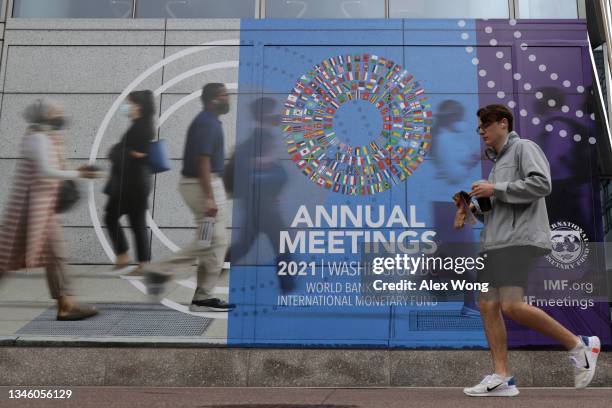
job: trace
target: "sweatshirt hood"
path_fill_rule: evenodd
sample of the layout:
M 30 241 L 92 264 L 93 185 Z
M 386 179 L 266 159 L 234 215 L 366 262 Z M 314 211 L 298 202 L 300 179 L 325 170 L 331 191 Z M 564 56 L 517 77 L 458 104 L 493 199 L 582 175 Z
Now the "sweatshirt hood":
M 492 147 L 487 147 L 485 150 L 485 154 L 488 159 L 495 162 L 497 158 L 503 155 L 510 146 L 520 139 L 519 135 L 515 131 L 511 131 L 508 135 L 508 139 L 498 154 Z

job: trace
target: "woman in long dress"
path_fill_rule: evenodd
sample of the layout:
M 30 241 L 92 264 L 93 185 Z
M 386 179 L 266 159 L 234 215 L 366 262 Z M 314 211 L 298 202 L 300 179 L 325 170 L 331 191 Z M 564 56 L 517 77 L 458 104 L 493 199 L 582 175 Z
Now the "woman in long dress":
M 57 301 L 57 320 L 80 320 L 96 315 L 98 310 L 90 306 L 79 305 L 74 302 L 71 293 L 69 278 L 66 272 L 64 256 L 62 230 L 56 212 L 56 207 L 61 180 L 83 178 L 94 178 L 98 175 L 84 166 L 75 171 L 63 170 L 62 146 L 63 142 L 62 133 L 65 122 L 63 110 L 60 106 L 48 101 L 38 100 L 24 110 L 24 117 L 29 125 L 21 143 L 21 158 L 18 162 L 9 199 L 6 207 L 0 232 L 0 278 L 5 272 L 28 268 L 44 267 L 51 297 Z

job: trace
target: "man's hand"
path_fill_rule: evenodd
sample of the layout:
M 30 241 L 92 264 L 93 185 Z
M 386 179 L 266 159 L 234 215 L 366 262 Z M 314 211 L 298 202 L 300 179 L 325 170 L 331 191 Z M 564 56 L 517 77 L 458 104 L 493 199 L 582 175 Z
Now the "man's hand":
M 135 158 L 139 159 L 143 158 L 147 156 L 147 154 L 141 152 L 135 151 L 129 151 L 129 155 Z
M 470 196 L 478 198 L 486 198 L 494 196 L 494 184 L 490 183 L 485 183 L 481 182 L 479 183 L 474 183 L 472 186 L 472 191 L 470 192 Z
M 204 212 L 206 216 L 211 217 L 215 217 L 218 211 L 217 206 L 215 201 L 211 183 L 211 164 L 209 156 L 201 156 L 199 162 L 200 168 L 199 177 L 198 179 L 203 193 L 205 198 L 204 207 Z
M 212 198 L 208 198 L 205 203 L 205 215 L 209 217 L 215 217 L 218 211 L 218 209 L 215 200 Z
M 96 168 L 94 166 L 88 165 L 86 164 L 81 166 L 77 169 L 79 173 L 79 178 L 89 179 L 93 179 L 100 178 L 104 177 L 104 173 L 100 171 Z

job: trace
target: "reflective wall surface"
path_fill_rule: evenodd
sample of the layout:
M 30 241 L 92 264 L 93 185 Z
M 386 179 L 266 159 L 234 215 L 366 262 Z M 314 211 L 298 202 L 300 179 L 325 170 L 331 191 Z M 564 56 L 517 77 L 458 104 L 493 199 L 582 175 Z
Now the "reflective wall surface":
M 390 0 L 390 17 L 397 18 L 509 18 L 510 14 L 509 4 L 507 0 L 458 0 L 450 2 L 445 0 Z
M 142 0 L 137 2 L 135 14 L 135 18 L 254 18 L 256 15 L 256 0 L 235 0 L 229 1 L 207 0 Z
M 131 18 L 133 11 L 133 0 L 30 0 L 14 0 L 13 7 L 13 17 L 42 18 Z
M 269 18 L 385 18 L 385 0 L 266 0 L 266 17 Z
M 13 0 L 12 16 L 22 18 L 386 18 L 490 18 L 573 19 L 581 17 L 578 10 L 585 0 L 388 0 L 235 0 L 229 1 L 207 0 Z

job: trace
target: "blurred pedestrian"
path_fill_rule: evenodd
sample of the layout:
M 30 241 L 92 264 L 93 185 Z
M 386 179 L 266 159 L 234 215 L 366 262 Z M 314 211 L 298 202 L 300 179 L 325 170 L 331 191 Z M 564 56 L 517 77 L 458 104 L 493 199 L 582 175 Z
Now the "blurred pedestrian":
M 262 256 L 261 245 L 256 253 L 250 252 L 261 233 L 266 237 L 271 245 L 274 257 L 265 262 L 277 265 L 282 261 L 287 262 L 291 259 L 288 254 L 279 254 L 279 232 L 287 229 L 281 211 L 281 193 L 287 182 L 287 174 L 281 164 L 281 153 L 278 148 L 281 136 L 276 133 L 282 120 L 278 110 L 278 102 L 272 97 L 260 97 L 249 104 L 253 122 L 251 135 L 237 147 L 230 164 L 232 171 L 236 166 L 239 174 L 249 175 L 249 179 L 240 181 L 238 188 L 234 189 L 232 184 L 235 212 L 244 216 L 240 222 L 241 228 L 233 230 L 233 236 L 230 254 L 233 265 L 257 265 L 256 258 Z M 295 283 L 292 276 L 278 276 L 280 291 L 288 292 L 294 289 Z M 254 183 L 254 189 L 246 188 L 246 183 Z
M 480 163 L 480 141 L 477 135 L 467 131 L 468 126 L 465 117 L 465 108 L 460 100 L 450 99 L 445 99 L 438 105 L 432 130 L 433 139 L 430 156 L 436 173 L 433 180 L 432 197 L 433 222 L 436 232 L 437 256 L 444 257 L 458 257 L 477 250 L 477 233 L 472 229 L 453 229 L 453 218 L 456 209 L 454 203 L 449 199 L 457 192 L 467 188 L 464 181 L 477 179 L 481 176 Z M 463 294 L 463 304 L 459 314 L 464 317 L 480 318 L 479 311 L 475 298 L 476 292 L 466 290 Z M 442 269 L 436 272 L 441 279 L 451 279 L 455 273 Z M 470 282 L 476 282 L 476 270 L 464 272 L 463 277 Z
M 130 260 L 128 253 L 129 247 L 119 219 L 124 215 L 128 216 L 136 247 L 136 254 L 140 267 L 150 260 L 150 246 L 146 218 L 146 212 L 148 208 L 148 199 L 151 189 L 151 170 L 148 164 L 148 157 L 149 147 L 155 133 L 154 120 L 155 109 L 153 93 L 149 90 L 131 92 L 124 104 L 120 106 L 120 111 L 131 119 L 131 125 L 120 141 L 112 147 L 109 153 L 109 158 L 111 162 L 111 171 L 110 178 L 103 192 L 109 196 L 105 209 L 105 221 L 116 255 L 115 265 L 117 269 L 127 266 Z
M 178 266 L 190 266 L 198 259 L 197 278 L 197 286 L 190 307 L 191 311 L 211 311 L 218 312 L 231 310 L 235 306 L 212 296 L 221 272 L 228 243 L 226 228 L 228 213 L 226 192 L 223 183 L 224 157 L 224 136 L 220 116 L 229 113 L 229 97 L 225 85 L 220 83 L 208 83 L 203 88 L 201 98 L 204 110 L 198 114 L 189 127 L 184 150 L 182 176 L 179 187 L 179 192 L 192 213 L 197 227 L 196 238 L 189 246 L 181 250 L 168 259 L 145 266 L 147 290 L 151 294 L 159 294 L 163 289 L 165 284 L 170 278 L 169 273 L 174 271 Z
M 80 167 L 77 171 L 64 170 L 64 161 L 62 153 L 63 132 L 66 122 L 63 110 L 59 105 L 49 101 L 38 100 L 24 110 L 24 117 L 29 125 L 21 143 L 21 155 L 22 159 L 18 161 L 10 197 L 6 207 L 0 234 L 0 276 L 5 272 L 28 268 L 44 267 L 51 296 L 57 303 L 57 320 L 80 320 L 96 315 L 98 310 L 90 306 L 78 305 L 73 301 L 64 258 L 62 229 L 55 211 L 62 180 L 97 177 L 98 173 L 85 166 Z

